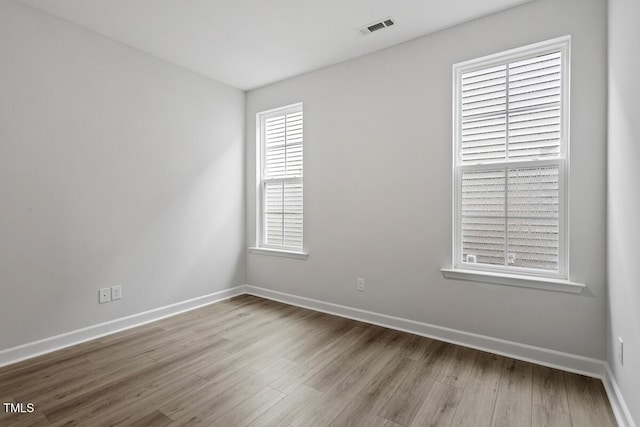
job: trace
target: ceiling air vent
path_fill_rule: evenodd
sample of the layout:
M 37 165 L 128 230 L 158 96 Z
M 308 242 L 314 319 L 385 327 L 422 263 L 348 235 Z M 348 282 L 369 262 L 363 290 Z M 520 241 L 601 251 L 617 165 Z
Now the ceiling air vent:
M 395 24 L 395 19 L 388 17 L 375 22 L 359 28 L 356 30 L 362 35 L 367 35 L 376 31 L 386 28 Z

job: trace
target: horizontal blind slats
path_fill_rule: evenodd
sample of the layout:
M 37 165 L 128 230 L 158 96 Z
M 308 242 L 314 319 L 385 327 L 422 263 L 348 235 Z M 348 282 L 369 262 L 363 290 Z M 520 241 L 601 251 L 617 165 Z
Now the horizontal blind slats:
M 263 189 L 264 205 L 264 239 L 266 244 L 270 245 L 297 248 L 302 248 L 303 242 L 303 185 L 301 179 L 303 172 L 303 119 L 302 110 L 264 119 L 264 162 L 263 177 L 269 179 L 275 178 L 283 180 L 274 182 L 265 181 Z
M 503 64 L 463 73 L 460 77 L 459 97 L 458 162 L 462 165 L 479 162 L 500 162 L 504 165 L 460 170 L 460 248 L 462 261 L 558 272 L 560 256 L 560 169 L 558 163 L 532 167 L 509 167 L 509 160 L 559 159 L 561 155 L 563 128 L 561 120 L 563 87 L 562 64 L 563 59 L 561 51 L 554 51 Z
M 302 160 L 303 127 L 302 112 L 294 112 L 266 119 L 264 124 L 265 142 L 265 151 L 264 158 L 265 164 L 263 173 L 266 178 L 277 178 L 298 177 L 302 176 L 303 169 Z
M 513 254 L 513 266 L 538 269 L 551 270 L 558 270 L 559 260 L 559 226 L 557 220 L 543 219 L 509 219 L 508 226 L 509 252 Z
M 559 171 L 557 166 L 550 166 L 548 167 L 530 168 L 510 169 L 508 181 L 508 214 L 512 216 L 525 216 L 557 219 L 559 216 Z
M 504 192 L 505 180 L 505 174 L 504 170 L 491 170 L 489 171 L 465 171 L 462 175 L 462 215 L 477 216 L 492 216 L 504 214 L 505 204 L 505 196 Z
M 461 162 L 495 161 L 509 157 L 519 160 L 556 157 L 561 154 L 561 139 L 560 106 L 562 92 L 561 83 L 562 58 L 560 52 L 553 52 L 504 65 L 491 67 L 466 73 L 461 76 L 461 97 L 460 101 L 461 129 L 459 152 Z
M 505 229 L 505 224 L 504 219 L 473 217 L 462 217 L 462 252 L 463 260 L 468 260 L 467 255 L 472 255 L 476 257 L 476 262 L 483 264 L 501 265 L 504 261 Z
M 477 263 L 493 265 L 509 265 L 517 267 L 557 271 L 559 261 L 559 170 L 557 166 L 551 166 L 511 168 L 507 166 L 499 170 L 462 171 L 461 211 L 462 215 L 461 238 L 463 261 L 469 255 L 475 256 Z M 505 207 L 505 190 L 507 203 Z

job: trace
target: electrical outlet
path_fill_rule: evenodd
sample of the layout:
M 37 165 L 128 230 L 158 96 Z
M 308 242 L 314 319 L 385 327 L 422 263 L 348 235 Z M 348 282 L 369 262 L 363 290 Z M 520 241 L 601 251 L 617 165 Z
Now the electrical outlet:
M 624 358 L 623 352 L 624 348 L 623 345 L 623 341 L 621 337 L 618 337 L 618 358 L 621 365 L 623 364 Z
M 365 290 L 365 279 L 363 278 L 357 278 L 357 285 L 356 290 L 362 292 L 366 291 Z
M 121 285 L 111 286 L 111 299 L 114 300 L 121 299 L 122 297 L 122 287 Z
M 109 288 L 103 288 L 99 290 L 99 304 L 106 303 L 110 301 L 111 301 L 111 289 Z

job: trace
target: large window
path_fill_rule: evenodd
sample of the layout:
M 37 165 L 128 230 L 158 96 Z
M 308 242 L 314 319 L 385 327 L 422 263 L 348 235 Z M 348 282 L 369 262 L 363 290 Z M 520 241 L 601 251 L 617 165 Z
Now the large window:
M 302 103 L 273 110 L 258 114 L 260 155 L 260 195 L 261 213 L 259 221 L 259 247 L 292 251 L 302 251 L 303 245 L 303 118 Z
M 454 137 L 455 141 L 454 166 L 454 268 L 472 270 L 567 279 L 567 241 L 568 227 L 567 220 L 569 69 L 569 36 L 495 55 L 454 65 Z

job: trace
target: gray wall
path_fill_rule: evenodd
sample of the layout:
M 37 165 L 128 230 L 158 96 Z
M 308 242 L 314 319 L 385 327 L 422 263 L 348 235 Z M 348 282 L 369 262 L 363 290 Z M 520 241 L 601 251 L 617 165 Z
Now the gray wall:
M 310 255 L 307 261 L 251 254 L 247 257 L 247 282 L 252 285 L 527 344 L 600 359 L 605 359 L 606 304 L 605 275 L 606 69 L 606 2 L 602 0 L 539 0 L 391 48 L 247 93 L 247 245 L 255 244 L 255 113 L 299 101 L 304 102 L 305 126 L 305 239 Z M 586 283 L 588 290 L 579 295 L 443 279 L 439 268 L 451 265 L 452 67 L 454 63 L 568 34 L 572 35 L 571 170 L 571 280 Z M 366 278 L 366 293 L 355 292 L 356 277 Z
M 607 338 L 608 362 L 636 424 L 640 423 L 640 271 L 636 263 L 640 258 L 640 166 L 640 89 L 637 82 L 640 71 L 640 57 L 638 53 L 640 4 L 637 0 L 609 0 L 609 100 L 608 193 L 607 261 L 609 300 L 609 326 Z M 618 336 L 624 340 L 624 365 L 618 363 Z
M 0 0 L 0 316 L 0 350 L 13 346 L 239 285 L 244 282 L 244 93 L 156 59 L 18 4 Z M 124 299 L 98 306 L 98 288 L 122 284 Z

